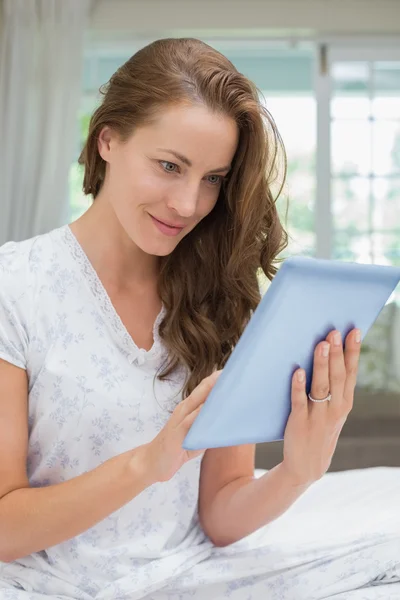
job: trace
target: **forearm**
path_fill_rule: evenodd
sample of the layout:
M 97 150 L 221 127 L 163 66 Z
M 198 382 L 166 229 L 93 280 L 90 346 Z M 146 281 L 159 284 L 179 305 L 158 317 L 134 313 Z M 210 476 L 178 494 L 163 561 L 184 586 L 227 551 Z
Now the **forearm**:
M 152 483 L 147 478 L 146 470 L 142 463 L 141 446 L 137 449 L 117 456 L 105 462 L 95 469 L 63 483 L 41 488 L 28 488 L 18 489 L 10 492 L 0 500 L 0 561 L 11 562 L 18 558 L 50 547 L 74 537 L 84 532 L 130 501 Z
M 298 487 L 292 484 L 281 463 L 258 479 L 252 478 L 242 478 L 232 482 L 221 489 L 216 495 L 211 503 L 200 517 L 202 525 L 206 533 L 216 546 L 226 546 L 239 540 L 279 517 L 304 493 L 309 486 Z

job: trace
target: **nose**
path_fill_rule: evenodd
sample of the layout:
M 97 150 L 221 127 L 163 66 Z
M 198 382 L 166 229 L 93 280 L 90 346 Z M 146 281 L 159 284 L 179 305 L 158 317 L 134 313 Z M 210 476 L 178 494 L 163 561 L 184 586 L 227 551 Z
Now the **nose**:
M 190 185 L 175 186 L 172 191 L 171 189 L 167 203 L 168 208 L 176 212 L 180 216 L 184 218 L 191 218 L 196 212 L 199 196 L 199 187 L 195 184 Z

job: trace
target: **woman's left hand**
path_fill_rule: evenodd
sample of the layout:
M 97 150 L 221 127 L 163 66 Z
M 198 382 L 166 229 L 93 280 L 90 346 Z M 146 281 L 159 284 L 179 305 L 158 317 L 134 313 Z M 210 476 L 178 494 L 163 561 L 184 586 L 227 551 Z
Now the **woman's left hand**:
M 284 434 L 284 456 L 282 466 L 294 486 L 308 486 L 322 477 L 330 466 L 340 433 L 353 406 L 354 392 L 357 376 L 361 344 L 357 339 L 358 330 L 354 329 L 347 335 L 344 352 L 340 332 L 331 331 L 324 342 L 319 343 L 315 349 L 311 395 L 315 399 L 322 399 L 331 394 L 331 400 L 321 403 L 316 403 L 309 400 L 306 393 L 306 381 L 299 381 L 297 377 L 299 372 L 305 374 L 304 369 L 298 369 L 294 374 L 292 382 L 292 408 Z M 329 347 L 329 354 L 325 357 L 322 350 Z

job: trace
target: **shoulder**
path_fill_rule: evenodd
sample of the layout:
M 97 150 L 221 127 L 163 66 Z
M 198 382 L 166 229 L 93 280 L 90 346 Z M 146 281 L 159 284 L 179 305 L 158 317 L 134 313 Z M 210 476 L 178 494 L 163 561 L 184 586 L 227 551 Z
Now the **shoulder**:
M 33 244 L 33 239 L 25 240 L 21 242 L 10 241 L 1 246 L 0 247 L 0 272 L 1 280 L 14 276 L 22 271 L 26 268 L 30 250 Z
M 0 247 L 0 277 L 1 287 L 8 285 L 11 291 L 20 287 L 24 289 L 33 281 L 33 279 L 46 269 L 53 259 L 56 252 L 58 232 L 62 231 L 63 228 L 59 228 L 46 233 L 18 242 L 12 241 L 7 242 Z
M 35 274 L 39 271 L 43 255 L 43 251 L 49 246 L 50 234 L 43 234 L 19 242 L 11 241 L 7 242 L 0 247 L 0 293 L 12 300 L 16 300 L 17 298 L 26 294 L 32 284 Z
M 10 307 L 16 305 L 20 299 L 22 299 L 26 293 L 31 280 L 30 259 L 31 250 L 34 243 L 33 239 L 18 242 L 10 241 L 0 247 L 0 300 L 3 305 L 6 304 Z
M 0 246 L 0 357 L 18 366 L 25 367 L 28 346 L 32 323 L 34 322 L 35 311 L 43 264 L 52 246 L 51 233 L 47 233 L 18 242 L 10 241 Z

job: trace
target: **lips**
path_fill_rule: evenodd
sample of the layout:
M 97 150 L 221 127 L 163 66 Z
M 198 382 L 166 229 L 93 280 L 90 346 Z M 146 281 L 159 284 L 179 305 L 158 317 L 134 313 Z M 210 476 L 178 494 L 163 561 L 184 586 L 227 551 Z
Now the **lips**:
M 151 215 L 149 215 L 151 218 L 154 224 L 160 232 L 161 231 L 164 235 L 171 236 L 176 236 L 180 234 L 184 227 L 184 226 L 180 225 L 178 226 L 169 224 L 163 221 L 161 221 Z
M 168 221 L 158 219 L 154 216 L 152 217 L 160 223 L 172 228 L 178 229 L 182 229 L 186 226 L 183 224 L 176 223 L 178 224 L 168 222 Z

